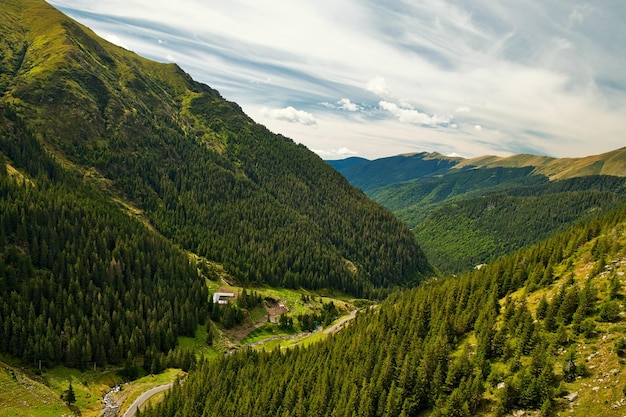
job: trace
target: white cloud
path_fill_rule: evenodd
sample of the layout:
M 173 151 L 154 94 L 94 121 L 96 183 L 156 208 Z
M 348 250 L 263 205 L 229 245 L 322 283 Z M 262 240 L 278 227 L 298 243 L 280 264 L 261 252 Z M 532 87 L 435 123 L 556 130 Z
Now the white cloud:
M 339 106 L 339 108 L 345 110 L 353 112 L 360 110 L 360 107 L 356 104 L 351 102 L 351 100 L 347 98 L 343 98 L 337 102 Z
M 465 158 L 465 157 L 455 152 L 451 152 L 453 153 L 450 153 L 446 155 L 447 157 L 456 158 Z
M 125 49 L 129 49 L 124 41 L 118 36 L 114 34 L 103 34 L 102 37 L 109 42 L 121 47 Z
M 315 118 L 312 114 L 302 110 L 298 110 L 291 106 L 287 106 L 289 107 L 272 109 L 266 108 L 262 109 L 262 114 L 272 119 L 286 121 L 292 123 L 297 123 L 309 126 L 313 126 L 317 124 L 317 122 Z
M 571 12 L 568 19 L 571 24 L 582 24 L 586 16 L 592 9 L 588 4 L 583 5 L 576 5 Z
M 378 96 L 383 98 L 388 97 L 390 93 L 385 80 L 383 77 L 379 76 L 370 80 L 367 84 L 367 90 L 373 93 Z
M 405 104 L 402 108 L 394 103 L 386 101 L 380 101 L 379 105 L 381 109 L 389 112 L 395 116 L 400 121 L 404 123 L 409 123 L 432 126 L 446 124 L 450 122 L 452 118 L 451 116 L 440 116 L 436 115 L 432 116 L 420 112 Z
M 333 159 L 344 158 L 352 156 L 358 155 L 358 152 L 357 152 L 345 147 L 337 149 L 313 149 L 311 150 L 321 157 L 325 159 Z
M 475 125 L 474 128 L 476 131 L 482 131 L 482 129 L 483 129 L 481 125 Z

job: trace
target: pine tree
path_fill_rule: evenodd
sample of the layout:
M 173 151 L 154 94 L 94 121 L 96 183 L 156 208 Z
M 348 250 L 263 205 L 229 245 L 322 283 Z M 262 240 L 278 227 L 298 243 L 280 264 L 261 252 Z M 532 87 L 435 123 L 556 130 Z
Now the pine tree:
M 65 399 L 68 404 L 73 404 L 76 402 L 76 398 L 71 381 L 70 381 L 68 389 L 66 395 Z

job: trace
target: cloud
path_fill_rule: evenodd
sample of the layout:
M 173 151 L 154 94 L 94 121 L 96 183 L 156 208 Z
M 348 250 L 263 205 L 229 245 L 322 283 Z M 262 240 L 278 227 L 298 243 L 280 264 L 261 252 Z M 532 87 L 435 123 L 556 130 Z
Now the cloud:
M 125 49 L 129 49 L 123 40 L 118 36 L 114 34 L 103 34 L 102 37 L 109 42 L 121 47 Z
M 379 76 L 367 82 L 367 90 L 373 93 L 378 96 L 383 98 L 388 97 L 390 93 L 386 83 L 385 79 Z
M 571 12 L 568 19 L 571 24 L 582 24 L 586 16 L 592 9 L 588 4 L 583 5 L 576 5 Z
M 337 149 L 313 149 L 311 150 L 321 157 L 325 159 L 347 158 L 346 157 L 358 155 L 359 153 L 350 149 L 346 147 L 344 147 Z
M 455 152 L 451 152 L 453 153 L 450 153 L 446 155 L 447 157 L 456 158 L 465 158 L 465 157 Z
M 309 126 L 315 126 L 317 122 L 313 114 L 307 112 L 302 110 L 298 110 L 291 106 L 283 108 L 277 108 L 273 109 L 265 108 L 262 109 L 262 114 L 272 119 L 286 121 L 292 123 L 297 123 Z
M 475 125 L 474 128 L 476 131 L 482 131 L 482 129 L 483 129 L 481 125 Z
M 404 123 L 410 123 L 431 126 L 448 124 L 452 120 L 452 116 L 440 116 L 436 115 L 432 116 L 420 112 L 405 104 L 402 108 L 394 103 L 386 101 L 380 101 L 379 105 L 381 109 L 391 113 L 393 115 L 400 121 Z
M 617 1 L 573 4 L 570 0 L 507 2 L 441 0 L 421 2 L 390 2 L 385 0 L 296 2 L 235 0 L 225 2 L 196 0 L 156 1 L 146 8 L 147 0 L 47 0 L 55 6 L 113 42 L 154 60 L 170 56 L 195 79 L 214 88 L 272 130 L 287 135 L 313 149 L 352 149 L 369 158 L 421 150 L 461 153 L 470 156 L 522 152 L 572 157 L 608 151 L 623 146 L 626 127 L 626 56 L 618 39 L 626 39 L 626 9 Z M 486 126 L 479 135 L 474 126 Z M 297 103 L 291 109 L 284 103 Z
M 337 102 L 339 104 L 339 108 L 345 110 L 353 112 L 360 110 L 360 106 L 356 104 L 351 102 L 349 98 L 343 98 Z

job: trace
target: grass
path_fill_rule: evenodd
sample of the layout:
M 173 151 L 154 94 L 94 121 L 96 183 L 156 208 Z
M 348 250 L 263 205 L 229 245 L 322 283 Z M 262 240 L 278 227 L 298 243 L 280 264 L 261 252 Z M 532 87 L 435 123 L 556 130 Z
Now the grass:
M 294 333 L 292 332 L 286 332 L 280 329 L 278 325 L 271 323 L 266 323 L 252 331 L 241 340 L 239 344 L 243 346 L 259 342 L 265 339 L 272 337 L 283 336 L 287 337 Z
M 0 410 L 2 415 L 8 417 L 18 416 L 55 417 L 72 413 L 67 405 L 60 399 L 59 395 L 43 384 L 30 378 L 18 370 L 0 361 Z
M 4 362 L 0 362 L 0 415 L 8 417 L 28 416 L 37 417 L 56 417 L 76 413 L 84 417 L 95 417 L 101 415 L 103 405 L 102 399 L 112 386 L 122 383 L 121 379 L 114 370 L 102 371 L 92 370 L 84 372 L 62 366 L 57 366 L 44 371 L 41 376 L 34 375 L 30 376 L 19 369 Z M 146 376 L 124 385 L 121 391 L 113 395 L 114 400 L 123 403 L 119 415 L 123 413 L 141 393 L 153 387 L 166 384 L 175 380 L 177 376 L 185 375 L 180 369 L 169 369 L 160 374 Z M 61 398 L 66 392 L 71 382 L 77 400 L 70 408 Z
M 112 370 L 103 372 L 90 370 L 85 372 L 63 366 L 57 366 L 43 372 L 42 379 L 51 390 L 59 397 L 66 392 L 71 381 L 76 397 L 76 402 L 74 405 L 80 409 L 83 416 L 98 416 L 102 409 L 102 396 L 113 386 L 121 382 L 121 378 Z
M 208 333 L 205 325 L 199 325 L 196 330 L 195 337 L 190 337 L 178 336 L 178 345 L 181 349 L 193 351 L 196 355 L 196 357 L 201 357 L 209 359 L 213 359 L 218 357 L 222 354 L 214 347 L 208 346 L 206 343 Z
M 159 375 L 149 375 L 123 385 L 123 389 L 113 395 L 114 400 L 123 403 L 118 414 L 118 415 L 122 415 L 139 396 L 144 392 L 154 387 L 166 384 L 174 381 L 178 377 L 184 376 L 184 373 L 179 369 L 168 369 Z

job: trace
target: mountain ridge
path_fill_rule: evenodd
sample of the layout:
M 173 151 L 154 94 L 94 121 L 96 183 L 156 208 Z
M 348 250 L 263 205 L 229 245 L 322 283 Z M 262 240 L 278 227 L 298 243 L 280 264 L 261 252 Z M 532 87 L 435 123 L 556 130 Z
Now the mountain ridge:
M 626 176 L 626 147 L 600 154 L 576 158 L 556 158 L 547 156 L 528 154 L 519 154 L 502 157 L 493 155 L 484 155 L 470 158 L 445 156 L 437 152 L 428 152 L 410 153 L 370 160 L 362 160 L 354 159 L 350 164 L 344 164 L 347 159 L 333 160 L 326 161 L 341 172 L 355 185 L 367 191 L 376 188 L 391 184 L 414 179 L 451 173 L 455 170 L 462 170 L 486 168 L 520 168 L 533 167 L 531 175 L 544 175 L 551 180 L 568 179 L 582 176 L 597 175 Z M 431 162 L 438 161 L 442 165 L 449 164 L 448 170 Z
M 1 85 L 4 105 L 9 107 L 63 167 L 94 183 L 135 210 L 158 231 L 186 249 L 225 266 L 242 282 L 295 286 L 330 287 L 341 286 L 343 291 L 364 294 L 378 287 L 389 287 L 404 282 L 416 282 L 430 269 L 411 233 L 381 207 L 371 202 L 308 149 L 253 122 L 236 103 L 225 101 L 215 89 L 197 82 L 176 65 L 155 63 L 107 42 L 41 0 L 12 0 L 3 11 L 8 36 L 0 43 L 3 49 Z M 392 260 L 376 263 L 371 255 L 375 245 L 367 236 L 380 235 L 387 242 L 402 240 L 399 248 L 384 244 Z

